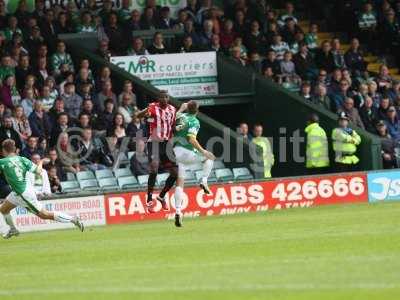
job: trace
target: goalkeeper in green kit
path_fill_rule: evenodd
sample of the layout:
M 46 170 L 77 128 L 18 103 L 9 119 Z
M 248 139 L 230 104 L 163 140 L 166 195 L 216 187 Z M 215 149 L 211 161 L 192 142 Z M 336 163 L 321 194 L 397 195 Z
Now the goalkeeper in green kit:
M 200 128 L 200 123 L 196 116 L 198 112 L 198 104 L 193 100 L 183 104 L 177 113 L 176 120 L 176 132 L 174 138 L 174 153 L 176 158 L 176 162 L 178 166 L 178 179 L 177 177 L 174 199 L 175 197 L 175 207 L 176 211 L 175 218 L 175 224 L 178 228 L 182 226 L 182 216 L 181 207 L 184 194 L 183 189 L 186 170 L 196 163 L 202 163 L 203 169 L 203 175 L 199 184 L 204 191 L 205 194 L 212 194 L 207 184 L 207 180 L 211 172 L 215 156 L 210 152 L 204 149 L 197 140 L 197 134 Z
M 44 159 L 42 160 L 36 165 L 26 158 L 16 155 L 16 149 L 15 142 L 9 138 L 1 144 L 4 158 L 0 159 L 0 171 L 4 176 L 12 191 L 6 198 L 0 207 L 0 211 L 3 215 L 7 224 L 10 228 L 8 232 L 2 236 L 5 238 L 10 238 L 19 234 L 10 215 L 11 210 L 18 206 L 24 207 L 37 216 L 42 219 L 52 220 L 64 223 L 71 223 L 78 227 L 81 232 L 85 229 L 78 217 L 71 216 L 67 214 L 59 212 L 51 212 L 44 209 L 38 200 L 36 194 L 33 184 L 27 178 L 27 173 L 30 172 L 35 173 L 40 175 L 42 172 Z

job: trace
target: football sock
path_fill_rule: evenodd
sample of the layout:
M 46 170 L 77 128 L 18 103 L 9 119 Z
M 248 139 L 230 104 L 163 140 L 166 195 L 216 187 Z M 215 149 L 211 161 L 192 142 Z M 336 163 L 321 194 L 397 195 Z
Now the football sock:
M 162 198 L 164 198 L 167 192 L 172 188 L 176 181 L 177 177 L 170 174 L 166 181 L 164 187 L 160 193 L 159 196 Z
M 15 230 L 17 230 L 14 223 L 11 215 L 9 214 L 4 214 L 4 217 L 5 221 L 10 228 L 10 229 Z
M 149 176 L 148 181 L 148 185 L 147 202 L 153 201 L 152 200 L 152 195 L 156 180 L 157 176 L 157 173 L 150 173 Z
M 59 212 L 54 212 L 54 220 L 58 222 L 64 223 L 68 223 L 72 221 L 73 219 L 73 217 L 67 214 L 66 214 Z
M 202 183 L 207 183 L 207 180 L 211 173 L 213 165 L 213 160 L 207 159 L 207 160 L 203 162 L 203 172 Z
M 183 188 L 179 186 L 178 185 L 175 189 L 175 193 L 174 197 L 175 205 L 176 214 L 180 214 L 181 213 L 181 209 L 183 197 Z

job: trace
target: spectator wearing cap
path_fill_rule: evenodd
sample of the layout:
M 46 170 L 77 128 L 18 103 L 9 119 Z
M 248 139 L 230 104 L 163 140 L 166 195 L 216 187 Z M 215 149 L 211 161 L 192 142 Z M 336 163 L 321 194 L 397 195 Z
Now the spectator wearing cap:
M 327 90 L 326 86 L 322 83 L 319 83 L 315 88 L 315 92 L 311 99 L 311 101 L 315 104 L 328 110 L 331 111 L 331 101 L 329 97 L 327 95 Z
M 397 142 L 393 139 L 392 138 L 387 129 L 385 122 L 381 120 L 376 125 L 376 132 L 377 132 L 381 142 L 381 152 L 383 165 L 384 169 L 389 169 L 398 168 L 397 164 L 395 148 L 396 148 Z
M 390 135 L 396 142 L 400 142 L 400 123 L 396 110 L 394 106 L 390 106 L 387 111 L 387 117 L 385 121 L 384 121 Z
M 376 133 L 375 123 L 376 124 L 378 117 L 378 115 L 377 108 L 373 106 L 373 101 L 371 97 L 367 96 L 364 99 L 363 104 L 359 109 L 359 111 L 360 117 L 363 123 L 366 130 L 371 133 L 374 134 Z
M 153 41 L 152 43 L 147 49 L 150 54 L 164 54 L 168 53 L 167 47 L 164 44 L 164 38 L 162 33 L 160 32 L 156 32 L 153 37 Z
M 349 127 L 349 119 L 343 111 L 339 115 L 338 124 L 337 128 L 333 129 L 332 134 L 333 149 L 335 153 L 335 157 L 336 171 L 342 172 L 346 172 L 354 170 L 355 166 L 359 163 L 359 159 L 356 155 L 357 150 L 357 146 L 361 144 L 361 138 L 356 131 Z
M 339 110 L 339 112 L 344 112 L 348 118 L 351 123 L 363 129 L 365 129 L 364 125 L 361 119 L 358 111 L 354 106 L 354 102 L 353 98 L 349 97 L 347 97 L 344 101 L 343 105 L 342 106 Z

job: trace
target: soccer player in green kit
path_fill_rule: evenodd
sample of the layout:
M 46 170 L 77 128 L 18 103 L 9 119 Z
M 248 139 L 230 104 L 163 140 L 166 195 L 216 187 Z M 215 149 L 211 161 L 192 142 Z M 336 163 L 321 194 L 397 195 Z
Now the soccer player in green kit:
M 211 172 L 215 156 L 210 152 L 204 149 L 197 140 L 197 134 L 200 128 L 200 123 L 196 116 L 198 112 L 198 103 L 192 100 L 187 103 L 182 104 L 176 117 L 176 132 L 174 138 L 174 152 L 178 168 L 178 177 L 176 182 L 175 195 L 174 193 L 176 214 L 175 215 L 175 226 L 180 227 L 182 226 L 182 214 L 181 209 L 184 192 L 183 193 L 184 182 L 186 171 L 192 165 L 200 162 L 203 166 L 203 175 L 200 183 L 199 184 L 206 194 L 212 194 L 207 184 L 207 180 Z M 179 113 L 185 111 L 187 113 Z
M 71 216 L 67 214 L 59 212 L 51 212 L 44 209 L 39 201 L 38 201 L 34 187 L 31 182 L 27 178 L 27 173 L 30 172 L 38 174 L 42 173 L 44 160 L 42 160 L 36 165 L 26 158 L 16 155 L 16 150 L 15 141 L 8 139 L 1 144 L 4 158 L 0 159 L 0 171 L 4 176 L 12 191 L 6 198 L 2 205 L 0 207 L 0 211 L 3 215 L 7 224 L 10 228 L 8 232 L 2 236 L 7 239 L 19 234 L 9 214 L 11 210 L 18 206 L 24 207 L 42 219 L 53 220 L 58 222 L 74 224 L 80 231 L 84 232 L 84 226 L 78 217 Z

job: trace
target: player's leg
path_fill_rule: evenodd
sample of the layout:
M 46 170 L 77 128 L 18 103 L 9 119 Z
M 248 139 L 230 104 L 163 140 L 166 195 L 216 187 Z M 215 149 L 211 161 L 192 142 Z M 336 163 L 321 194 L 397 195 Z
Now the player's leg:
M 195 162 L 193 163 L 200 162 L 202 165 L 202 176 L 199 183 L 199 186 L 204 190 L 205 194 L 212 194 L 212 193 L 208 186 L 208 177 L 210 176 L 214 162 L 213 160 L 209 159 L 198 153 L 191 151 L 189 155 L 190 157 L 190 161 Z
M 149 173 L 147 189 L 147 208 L 148 212 L 153 213 L 154 211 L 155 202 L 153 200 L 153 193 L 155 185 L 159 167 L 159 150 L 158 152 L 159 143 L 150 141 L 147 144 L 147 150 L 149 162 Z
M 181 210 L 184 194 L 184 183 L 186 172 L 186 168 L 185 164 L 181 163 L 178 163 L 178 178 L 177 176 L 175 191 L 174 195 L 175 211 L 176 209 L 175 218 L 175 226 L 178 227 L 182 227 L 182 221 L 183 215 Z
M 160 201 L 164 210 L 168 210 L 167 204 L 165 200 L 165 196 L 170 189 L 174 186 L 177 179 L 178 173 L 178 168 L 175 162 L 175 158 L 174 151 L 172 151 L 172 143 L 168 142 L 163 142 L 165 143 L 160 144 L 160 162 L 164 169 L 168 170 L 169 175 L 166 181 L 162 190 L 157 198 L 158 201 Z
M 32 187 L 27 187 L 27 189 L 19 196 L 24 204 L 25 207 L 29 209 L 29 210 L 40 218 L 46 220 L 52 220 L 57 222 L 66 223 L 71 223 L 78 227 L 83 233 L 84 227 L 82 223 L 78 217 L 67 214 L 60 212 L 50 212 L 43 208 L 42 204 L 38 200 L 35 192 Z
M 10 214 L 11 210 L 15 208 L 17 206 L 7 200 L 4 200 L 0 207 L 0 212 L 4 218 L 5 222 L 9 227 L 9 229 L 3 234 L 3 238 L 8 239 L 12 237 L 13 236 L 18 236 L 19 232 L 15 226 L 12 218 Z

